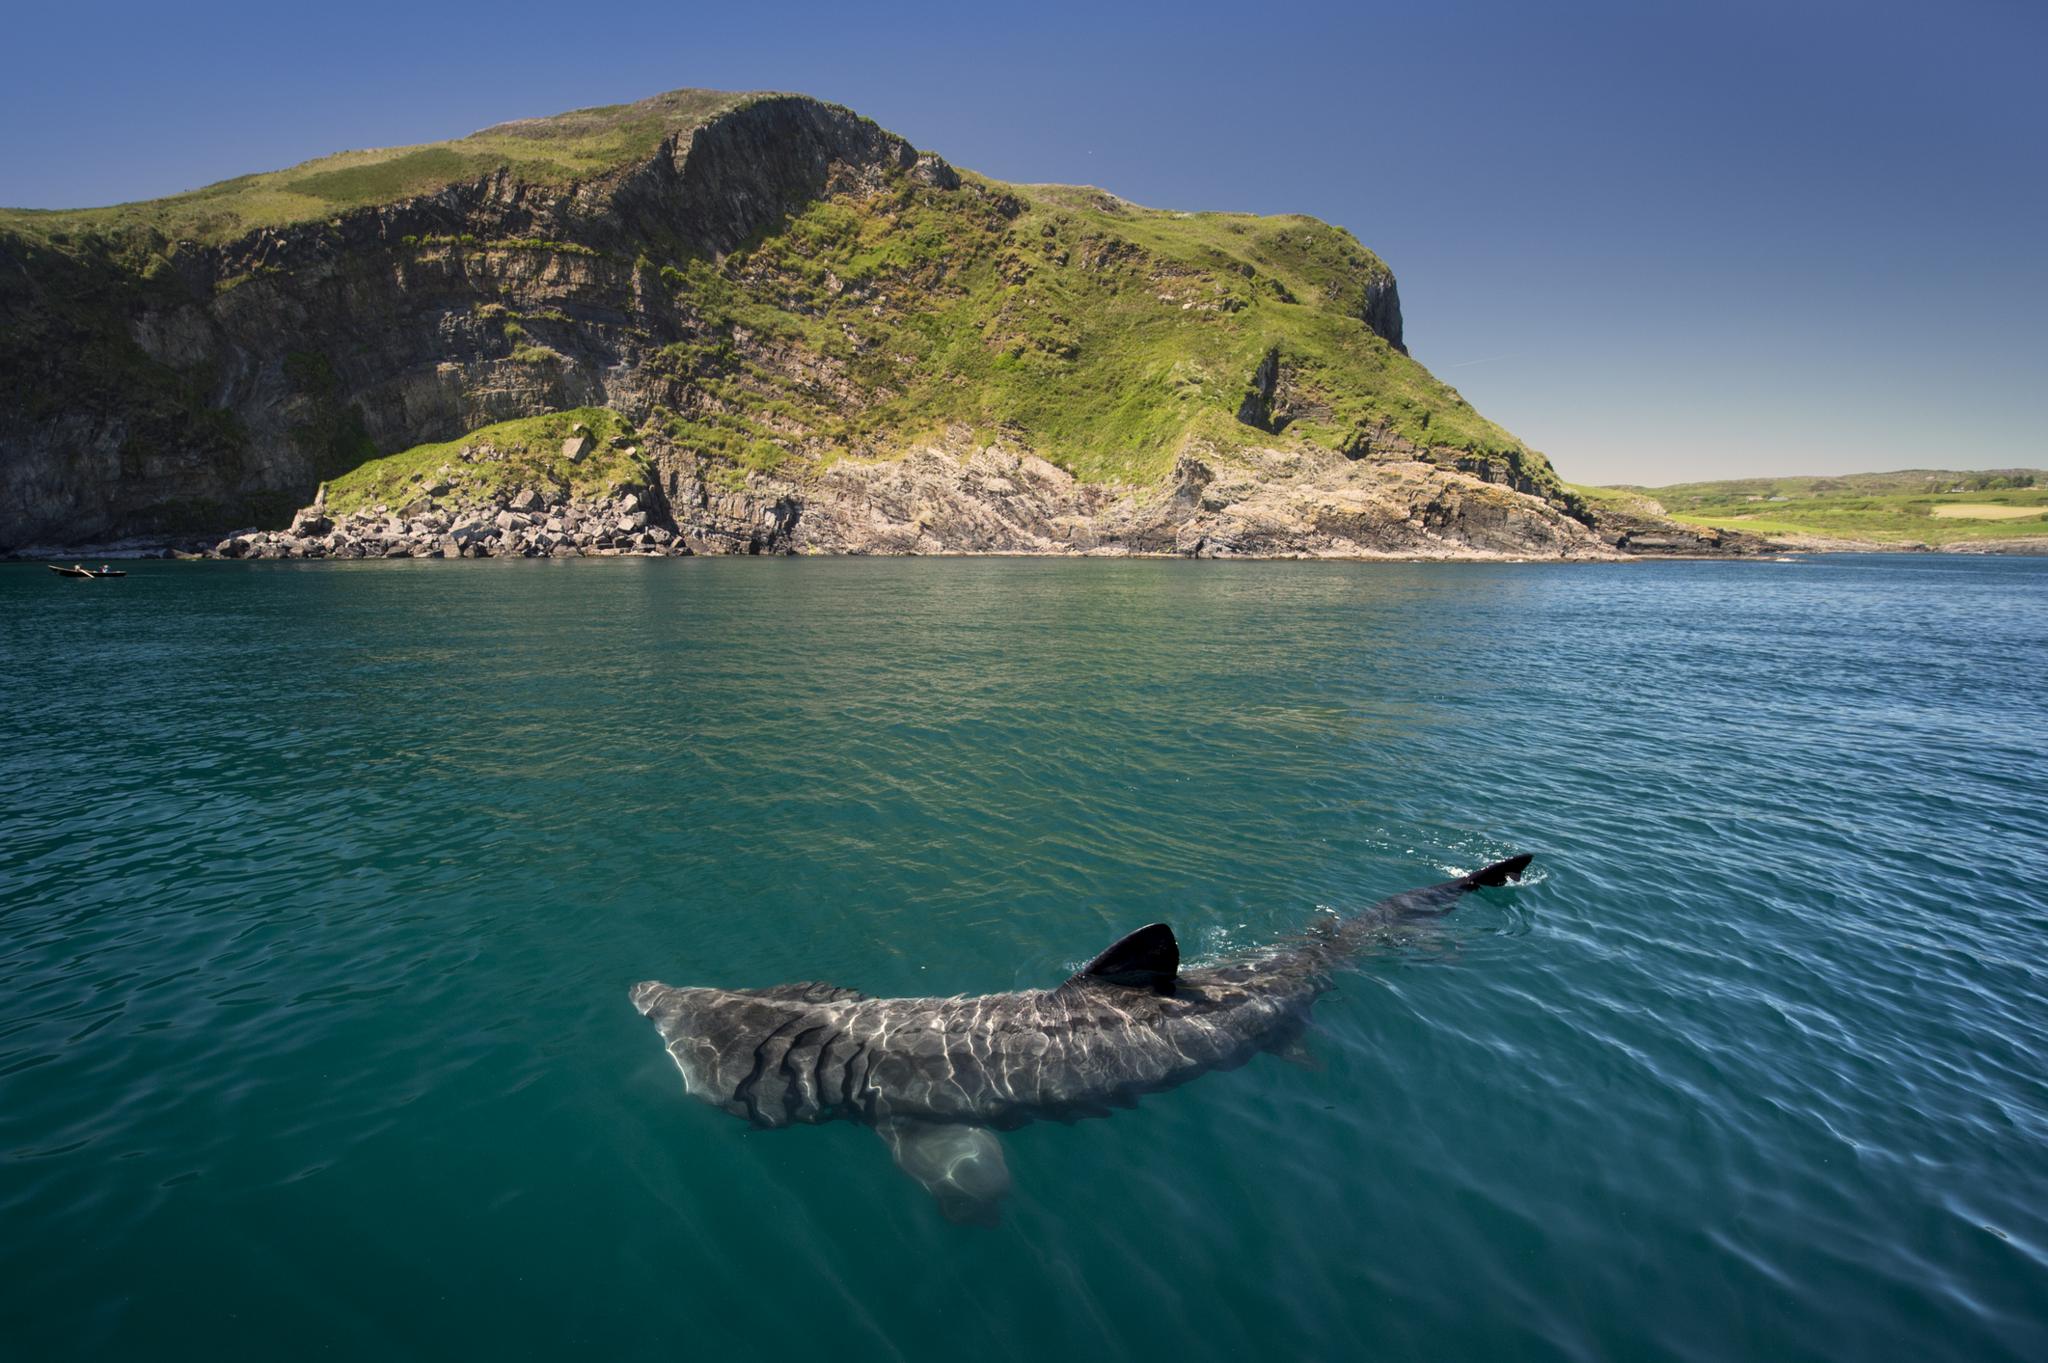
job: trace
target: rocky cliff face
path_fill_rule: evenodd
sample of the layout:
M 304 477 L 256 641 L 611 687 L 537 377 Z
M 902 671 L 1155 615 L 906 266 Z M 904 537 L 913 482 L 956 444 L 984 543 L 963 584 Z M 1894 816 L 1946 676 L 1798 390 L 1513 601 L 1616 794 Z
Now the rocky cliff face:
M 1210 450 L 1183 454 L 1164 483 L 1144 488 L 1085 482 L 1027 451 L 975 443 L 967 431 L 886 464 L 834 466 L 813 482 L 757 478 L 738 490 L 715 491 L 695 457 L 678 451 L 656 461 L 662 490 L 682 545 L 695 552 L 1166 554 L 1199 557 L 1605 557 L 1609 550 L 1587 526 L 1535 499 L 1416 459 L 1362 464 L 1335 454 L 1271 450 L 1223 459 Z
M 963 176 L 856 114 L 799 96 L 739 98 L 577 178 L 529 175 L 517 160 L 419 192 L 272 226 L 213 227 L 200 208 L 237 202 L 229 185 L 137 222 L 13 214 L 0 225 L 0 547 L 284 524 L 320 485 L 385 455 L 502 420 L 588 406 L 620 413 L 643 433 L 649 468 L 643 526 L 591 534 L 587 548 L 866 552 L 1611 553 L 1548 468 L 1406 358 L 1394 277 L 1346 235 L 1308 220 L 1153 214 L 1091 191 L 1027 190 Z M 432 506 L 415 509 L 444 528 L 379 536 L 385 547 L 442 545 L 462 516 L 508 505 Z M 303 552 L 333 532 L 246 541 L 241 552 Z M 553 552 L 564 544 L 499 533 L 499 552 Z M 625 108 L 639 128 L 663 117 L 673 96 Z M 300 176 L 299 186 L 331 186 L 353 169 Z M 559 120 L 532 125 L 535 139 L 560 136 Z
M 1406 454 L 1363 461 L 1328 452 L 1184 453 L 1163 483 L 1144 487 L 1084 481 L 1024 448 L 979 444 L 966 428 L 956 428 L 902 458 L 872 462 L 841 461 L 822 471 L 792 476 L 754 474 L 734 485 L 726 467 L 654 434 L 613 437 L 640 459 L 624 475 L 578 485 L 532 468 L 481 493 L 461 476 L 460 464 L 492 465 L 507 455 L 486 438 L 463 446 L 437 471 L 422 470 L 383 500 L 342 511 L 326 504 L 325 491 L 282 531 L 237 533 L 214 545 L 213 553 L 228 558 L 515 557 L 638 554 L 934 554 L 967 553 L 1223 557 L 1590 558 L 1612 557 L 1620 537 L 1600 535 L 1542 500 Z M 592 441 L 581 424 L 564 444 L 572 452 Z
M 525 183 L 509 172 L 333 220 L 259 231 L 221 245 L 173 242 L 138 272 L 121 255 L 132 243 L 100 239 L 73 251 L 0 235 L 0 301 L 13 342 L 3 353 L 6 404 L 0 411 L 0 545 L 187 529 L 278 516 L 310 495 L 316 483 L 373 455 L 503 418 L 589 403 L 648 406 L 655 395 L 645 356 L 687 335 L 691 323 L 641 260 L 650 245 L 671 256 L 724 252 L 816 197 L 871 189 L 894 172 L 945 185 L 951 170 L 855 115 L 807 99 L 762 100 L 665 143 L 651 160 L 592 183 L 560 188 Z M 501 315 L 535 309 L 563 319 L 546 348 L 506 345 Z

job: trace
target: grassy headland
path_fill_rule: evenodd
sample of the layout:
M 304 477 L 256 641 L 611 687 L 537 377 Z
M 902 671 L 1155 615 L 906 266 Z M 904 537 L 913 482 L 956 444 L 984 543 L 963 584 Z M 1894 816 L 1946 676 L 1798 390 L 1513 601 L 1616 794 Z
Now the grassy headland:
M 335 497 L 395 495 L 387 476 L 438 467 L 463 443 L 525 439 L 508 428 L 459 433 L 447 419 L 534 418 L 596 401 L 711 464 L 718 480 L 898 456 L 946 431 L 1033 451 L 1087 481 L 1156 485 L 1185 451 L 1310 450 L 1431 458 L 1569 504 L 1549 464 L 1404 353 L 1392 271 L 1347 231 L 1311 218 L 1147 209 L 1090 187 L 1009 184 L 910 161 L 915 153 L 854 113 L 794 97 L 680 91 L 640 102 L 505 124 L 451 142 L 344 154 L 151 202 L 70 211 L 0 210 L 1 396 L 18 396 L 24 436 L 53 470 L 66 458 L 60 430 L 86 411 L 117 433 L 119 474 L 188 468 L 210 479 L 230 521 L 237 487 L 332 484 Z M 666 137 L 717 129 L 697 177 L 642 175 Z M 783 154 L 807 137 L 829 140 L 846 171 L 829 190 L 799 179 L 815 159 Z M 523 475 L 571 484 L 588 471 L 558 466 L 560 438 L 533 434 Z M 718 223 L 745 222 L 712 247 L 674 227 L 699 205 Z M 111 525 L 160 524 L 163 494 L 152 486 Z

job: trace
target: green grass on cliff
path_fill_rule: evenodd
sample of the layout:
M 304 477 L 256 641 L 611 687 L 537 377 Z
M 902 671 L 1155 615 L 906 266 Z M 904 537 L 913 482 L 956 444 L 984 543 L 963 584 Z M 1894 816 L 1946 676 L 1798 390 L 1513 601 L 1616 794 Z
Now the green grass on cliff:
M 1149 211 L 1089 189 L 1006 185 L 972 178 L 957 192 L 902 185 L 892 194 L 823 200 L 721 263 L 696 261 L 664 271 L 670 287 L 705 319 L 702 335 L 665 353 L 673 371 L 698 397 L 675 423 L 676 438 L 760 468 L 794 456 L 892 455 L 957 423 L 989 437 L 1010 434 L 1086 479 L 1146 482 L 1160 478 L 1191 439 L 1216 449 L 1309 442 L 1341 449 L 1388 429 L 1423 447 L 1452 447 L 1517 462 L 1542 482 L 1549 466 L 1363 324 L 1364 285 L 1387 270 L 1346 232 L 1308 218 Z M 1293 421 L 1278 435 L 1237 420 L 1260 360 L 1276 349 L 1289 382 Z M 750 348 L 787 358 L 780 368 L 731 358 Z
M 1596 493 L 1648 502 L 1683 523 L 1739 530 L 1761 535 L 1818 537 L 1892 544 L 1935 544 L 2048 537 L 2048 471 L 2012 469 L 1972 472 L 1921 470 L 1840 476 L 1734 480 L 1643 488 L 1594 489 Z
M 552 489 L 577 496 L 595 496 L 646 483 L 649 473 L 644 442 L 620 415 L 603 408 L 582 408 L 491 424 L 454 440 L 425 444 L 372 460 L 328 482 L 326 503 L 331 513 L 342 514 L 384 506 L 394 514 L 431 496 L 444 502 L 463 498 L 484 501 L 525 488 Z M 580 423 L 592 437 L 592 450 L 578 462 L 563 458 L 562 445 Z
M 96 208 L 65 210 L 0 209 L 0 226 L 43 237 L 149 229 L 172 241 L 224 242 L 259 228 L 323 221 L 354 208 L 397 202 L 505 170 L 528 182 L 559 185 L 594 177 L 649 158 L 667 135 L 689 131 L 714 115 L 758 96 L 684 89 L 641 101 L 501 124 L 459 139 L 425 145 L 343 152 L 279 171 L 242 176 L 169 198 Z
M 1089 481 L 1157 482 L 1191 444 L 1221 453 L 1252 446 L 1349 448 L 1388 431 L 1420 447 L 1462 451 L 1501 461 L 1561 493 L 1548 464 L 1373 332 L 1361 320 L 1366 287 L 1388 268 L 1343 230 L 1306 218 L 1141 209 L 1099 191 L 1065 186 L 1012 186 L 971 176 L 962 190 L 937 190 L 902 179 L 887 193 L 819 200 L 726 258 L 646 263 L 693 324 L 690 337 L 659 348 L 649 361 L 677 396 L 656 418 L 671 441 L 732 470 L 795 470 L 841 457 L 889 458 L 956 428 L 1029 447 Z M 1238 419 L 1255 372 L 1268 352 L 1277 352 L 1288 383 L 1288 424 L 1276 433 Z M 423 252 L 477 252 L 492 246 L 453 238 L 418 244 Z M 508 324 L 514 360 L 541 354 Z

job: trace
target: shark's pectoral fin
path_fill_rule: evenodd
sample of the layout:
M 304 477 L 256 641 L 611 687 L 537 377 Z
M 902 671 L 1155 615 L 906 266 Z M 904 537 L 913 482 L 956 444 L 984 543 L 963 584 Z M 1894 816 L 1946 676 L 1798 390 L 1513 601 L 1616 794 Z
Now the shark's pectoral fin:
M 981 1126 L 929 1122 L 908 1118 L 893 1118 L 878 1122 L 875 1129 L 890 1149 L 897 1165 L 933 1195 L 943 1215 L 957 1223 L 994 1225 L 1000 1216 L 1000 1201 L 1010 1190 L 1011 1180 L 997 1134 Z
M 1303 1035 L 1297 1034 L 1269 1048 L 1271 1053 L 1286 1063 L 1308 1071 L 1319 1072 L 1325 1068 L 1322 1059 L 1312 1051 Z

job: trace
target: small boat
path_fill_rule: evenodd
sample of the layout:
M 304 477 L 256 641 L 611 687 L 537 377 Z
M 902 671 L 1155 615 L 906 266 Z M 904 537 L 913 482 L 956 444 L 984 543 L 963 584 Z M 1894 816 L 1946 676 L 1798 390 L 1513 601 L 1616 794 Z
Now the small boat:
M 96 571 L 79 566 L 68 567 L 52 564 L 47 566 L 53 573 L 68 577 L 93 579 L 102 578 L 122 578 L 127 575 L 125 571 L 106 568 Z

